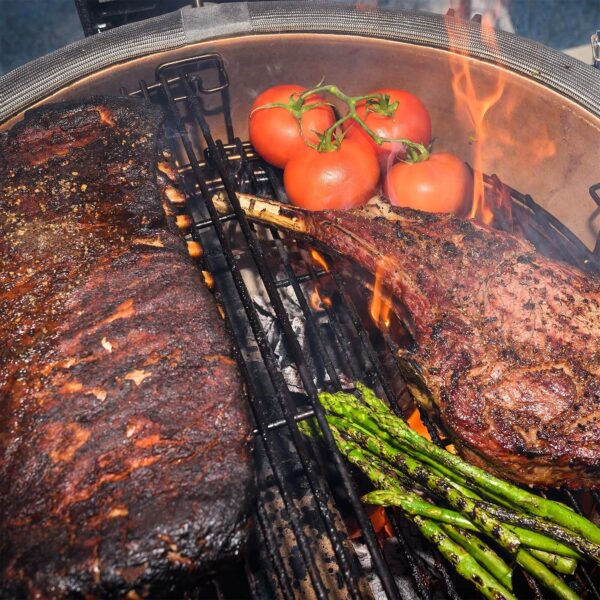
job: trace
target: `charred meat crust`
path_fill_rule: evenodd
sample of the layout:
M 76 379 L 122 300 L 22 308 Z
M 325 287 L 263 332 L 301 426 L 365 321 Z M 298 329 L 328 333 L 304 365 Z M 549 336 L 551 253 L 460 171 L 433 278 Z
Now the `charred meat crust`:
M 400 356 L 409 370 L 418 365 L 413 393 L 453 437 L 464 454 L 504 476 L 529 485 L 580 488 L 600 488 L 600 278 L 538 255 L 528 243 L 513 236 L 446 215 L 433 215 L 380 203 L 359 210 L 306 214 L 308 236 L 337 253 L 351 258 L 372 272 L 383 267 L 390 290 L 409 310 L 415 345 Z
M 80 595 L 171 594 L 237 553 L 244 541 L 253 494 L 253 480 L 249 442 L 250 427 L 243 390 L 229 340 L 215 306 L 187 252 L 163 197 L 167 179 L 156 171 L 163 113 L 154 107 L 129 99 L 96 98 L 79 103 L 56 105 L 34 110 L 0 140 L 0 223 L 0 482 L 0 596 L 54 597 Z

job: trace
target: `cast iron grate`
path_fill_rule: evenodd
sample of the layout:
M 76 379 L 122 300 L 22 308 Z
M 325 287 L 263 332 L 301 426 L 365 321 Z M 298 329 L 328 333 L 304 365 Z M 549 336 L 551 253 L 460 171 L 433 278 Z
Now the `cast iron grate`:
M 285 244 L 277 231 L 247 222 L 235 194 L 242 191 L 286 200 L 279 173 L 258 159 L 249 144 L 235 137 L 230 109 L 228 76 L 220 55 L 208 54 L 158 66 L 155 81 L 127 94 L 165 105 L 173 125 L 166 133 L 172 141 L 186 193 L 185 211 L 192 217 L 191 237 L 203 245 L 203 264 L 214 280 L 215 297 L 236 340 L 242 372 L 248 384 L 252 416 L 255 424 L 258 498 L 250 551 L 235 573 L 220 573 L 206 580 L 206 587 L 190 592 L 190 597 L 339 597 L 368 598 L 369 588 L 348 535 L 348 528 L 355 523 L 369 552 L 372 567 L 389 599 L 402 595 L 368 516 L 360 502 L 356 478 L 337 451 L 316 396 L 319 390 L 351 389 L 351 382 L 361 378 L 394 406 L 408 394 L 393 359 L 395 346 L 390 336 L 369 330 L 355 304 L 355 295 L 329 258 L 320 268 L 309 258 L 307 246 Z M 590 252 L 570 231 L 527 196 L 508 189 L 494 176 L 485 178 L 490 194 L 509 194 L 525 235 L 541 247 L 556 247 L 580 267 L 600 272 L 598 252 Z M 427 564 L 412 546 L 410 527 L 393 511 L 386 512 L 398 541 L 397 551 L 410 579 L 402 593 L 419 598 L 473 596 L 473 590 L 452 575 L 435 552 Z M 301 392 L 289 385 L 254 298 L 256 278 L 260 291 L 271 305 L 284 353 L 301 382 Z M 586 597 L 600 599 L 594 580 L 598 572 L 581 566 L 570 584 Z M 298 343 L 284 292 L 295 300 L 311 341 L 310 353 Z M 299 433 L 298 422 L 314 415 L 323 433 L 323 441 L 317 444 Z M 313 309 L 307 297 L 311 287 L 319 281 L 336 301 Z M 219 217 L 210 199 L 218 190 L 225 193 L 233 208 L 233 214 Z M 225 140 L 214 139 L 209 121 L 222 117 Z M 529 596 L 543 597 L 536 584 L 519 576 Z M 559 492 L 559 498 L 581 511 L 578 496 Z M 436 442 L 444 444 L 428 421 L 423 419 Z M 600 507 L 600 498 L 595 493 L 586 499 Z

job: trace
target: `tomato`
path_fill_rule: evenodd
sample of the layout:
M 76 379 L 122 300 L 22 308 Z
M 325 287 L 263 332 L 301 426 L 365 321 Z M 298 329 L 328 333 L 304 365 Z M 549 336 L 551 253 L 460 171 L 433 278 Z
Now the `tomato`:
M 384 94 L 390 96 L 390 104 L 398 101 L 398 105 L 392 116 L 388 116 L 367 110 L 367 106 L 365 102 L 358 103 L 356 109 L 358 114 L 369 128 L 380 137 L 395 139 L 407 139 L 427 146 L 431 140 L 431 120 L 427 109 L 420 99 L 412 93 L 404 90 L 388 88 L 384 88 L 373 91 L 368 94 Z M 376 150 L 381 159 L 386 159 L 391 153 L 398 154 L 401 149 L 398 143 L 384 142 L 379 146 L 355 121 L 349 120 L 347 137 L 354 139 L 359 138 L 369 142 Z
M 354 140 L 344 139 L 338 149 L 328 152 L 321 152 L 307 146 L 291 158 L 284 171 L 284 185 L 289 198 L 293 204 L 311 210 L 345 209 L 357 207 L 367 202 L 376 190 L 380 175 L 379 163 L 376 155 L 369 144 Z
M 334 113 L 330 106 L 324 106 L 311 109 L 303 113 L 301 118 L 302 132 L 296 118 L 288 109 L 277 107 L 254 110 L 261 106 L 273 103 L 289 103 L 291 99 L 296 99 L 306 88 L 296 85 L 279 85 L 267 89 L 258 96 L 252 106 L 249 121 L 249 134 L 251 143 L 262 158 L 276 167 L 284 168 L 289 159 L 299 150 L 303 149 L 306 145 L 305 140 L 315 144 L 319 141 L 315 131 L 321 133 L 335 122 Z M 317 102 L 326 102 L 323 98 L 317 95 L 310 95 L 305 102 L 305 106 Z
M 450 212 L 463 217 L 468 211 L 471 204 L 473 189 L 473 183 L 471 174 L 465 163 L 453 154 L 447 153 L 430 154 L 429 159 L 414 163 L 397 163 L 388 171 L 385 182 L 385 192 L 392 204 L 430 212 Z

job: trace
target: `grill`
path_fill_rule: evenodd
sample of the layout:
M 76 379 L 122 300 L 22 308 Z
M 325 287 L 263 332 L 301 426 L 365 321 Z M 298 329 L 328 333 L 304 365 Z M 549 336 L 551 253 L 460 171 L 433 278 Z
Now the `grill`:
M 398 411 L 411 403 L 397 364 L 394 339 L 374 328 L 363 312 L 367 302 L 345 276 L 344 265 L 326 256 L 323 264 L 314 263 L 305 244 L 288 241 L 276 231 L 247 222 L 235 197 L 241 191 L 286 200 L 279 173 L 261 161 L 242 137 L 249 103 L 262 88 L 281 82 L 289 75 L 307 87 L 322 75 L 346 88 L 374 89 L 382 85 L 372 64 L 395 82 L 417 81 L 426 66 L 427 82 L 419 92 L 435 119 L 436 148 L 468 156 L 465 130 L 448 119 L 448 50 L 472 56 L 478 82 L 485 86 L 499 69 L 510 73 L 510 92 L 528 108 L 510 124 L 524 138 L 533 137 L 540 124 L 548 124 L 550 138 L 563 140 L 564 148 L 533 177 L 524 170 L 519 147 L 485 163 L 483 171 L 500 173 L 510 187 L 494 175 L 485 176 L 486 196 L 510 201 L 516 229 L 546 254 L 560 256 L 590 272 L 600 272 L 600 239 L 593 221 L 600 213 L 597 159 L 590 150 L 597 145 L 600 81 L 595 69 L 521 38 L 499 31 L 494 49 L 484 44 L 477 24 L 425 14 L 315 3 L 255 2 L 187 9 L 115 29 L 79 42 L 14 71 L 0 80 L 0 121 L 9 125 L 24 109 L 36 103 L 120 92 L 163 105 L 172 116 L 167 131 L 186 190 L 186 205 L 180 209 L 192 220 L 186 235 L 203 246 L 202 265 L 236 343 L 241 368 L 248 387 L 254 426 L 258 495 L 248 550 L 240 559 L 208 577 L 187 594 L 190 598 L 316 598 L 335 597 L 472 598 L 475 590 L 457 576 L 396 511 L 386 511 L 395 539 L 381 544 L 359 499 L 366 482 L 338 455 L 316 399 L 317 390 L 350 389 L 357 378 L 371 386 Z M 580 564 L 569 584 L 586 599 L 599 599 L 600 569 Z M 547 494 L 588 515 L 600 509 L 600 495 L 552 491 Z M 113 24 L 137 17 L 132 13 L 111 12 L 118 4 L 100 1 L 87 4 L 99 9 L 94 22 Z M 516 592 L 521 597 L 544 597 L 536 583 L 517 570 Z M 296 426 L 314 416 L 325 434 L 319 443 L 304 437 Z M 233 207 L 231 215 L 218 216 L 210 200 L 215 192 L 224 192 Z M 309 298 L 315 285 L 331 300 L 314 309 Z M 436 444 L 445 445 L 425 416 L 421 416 Z M 490 111 L 491 128 L 504 127 L 504 123 Z M 354 70 L 339 69 L 358 56 Z M 136 8 L 163 5 L 139 1 Z M 509 227 L 498 213 L 497 224 Z M 526 189 L 533 197 L 511 188 Z
M 186 205 L 180 209 L 192 218 L 188 237 L 203 245 L 202 268 L 211 273 L 216 297 L 237 344 L 241 368 L 248 386 L 255 431 L 258 497 L 250 549 L 244 559 L 205 581 L 204 586 L 190 593 L 191 597 L 369 597 L 371 589 L 348 533 L 358 527 L 367 552 L 371 580 L 375 574 L 388 598 L 473 597 L 474 590 L 457 578 L 446 567 L 440 556 L 428 549 L 429 559 L 414 550 L 414 531 L 394 510 L 386 510 L 396 541 L 393 552 L 384 552 L 358 494 L 363 482 L 350 470 L 336 449 L 317 398 L 318 390 L 352 389 L 352 381 L 360 379 L 372 387 L 395 408 L 409 400 L 394 359 L 396 345 L 389 335 L 368 329 L 361 314 L 362 306 L 330 256 L 320 267 L 309 258 L 310 248 L 301 243 L 288 244 L 277 231 L 249 223 L 240 209 L 236 193 L 245 192 L 286 200 L 279 173 L 258 159 L 249 143 L 235 136 L 231 109 L 229 77 L 220 54 L 212 53 L 161 64 L 156 70 L 155 81 L 140 81 L 134 92 L 121 87 L 121 93 L 164 105 L 172 118 L 166 134 L 171 141 L 186 193 Z M 592 252 L 570 230 L 527 195 L 514 191 L 493 175 L 485 178 L 487 195 L 508 196 L 521 231 L 544 252 L 560 254 L 583 269 L 600 272 L 600 242 Z M 586 598 L 600 599 L 597 568 L 581 565 L 569 583 Z M 599 494 L 549 493 L 576 509 L 589 513 L 600 504 Z M 297 423 L 314 416 L 324 435 L 319 443 L 300 434 Z M 526 597 L 544 597 L 534 581 L 520 573 L 516 589 Z M 315 310 L 311 305 L 308 292 L 316 284 L 328 289 L 331 300 Z M 216 192 L 225 192 L 234 211 L 220 217 L 210 200 Z M 208 120 L 222 118 L 223 141 L 214 137 Z M 399 586 L 395 576 L 392 554 L 405 566 Z M 445 444 L 424 414 L 422 418 L 437 444 Z M 304 348 L 297 339 L 297 317 L 306 331 Z M 275 336 L 266 330 L 265 312 L 271 312 Z M 270 303 L 269 311 L 255 301 L 260 294 Z M 299 384 L 290 384 L 289 368 L 298 376 Z M 589 191 L 600 207 L 597 184 Z M 292 315 L 290 296 L 296 309 Z

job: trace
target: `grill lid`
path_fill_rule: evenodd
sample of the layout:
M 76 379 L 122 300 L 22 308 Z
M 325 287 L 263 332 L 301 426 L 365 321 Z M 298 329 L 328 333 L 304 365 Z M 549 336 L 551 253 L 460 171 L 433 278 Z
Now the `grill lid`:
M 0 123 L 68 84 L 117 63 L 203 41 L 256 34 L 300 32 L 366 36 L 427 46 L 448 50 L 452 47 L 473 57 L 499 65 L 554 89 L 599 117 L 600 74 L 596 69 L 568 56 L 537 43 L 503 31 L 498 32 L 496 48 L 489 48 L 482 42 L 481 24 L 451 17 L 410 11 L 394 11 L 329 3 L 253 2 L 215 5 L 198 8 L 185 8 L 172 13 L 117 28 L 76 42 L 20 67 L 0 78 Z

